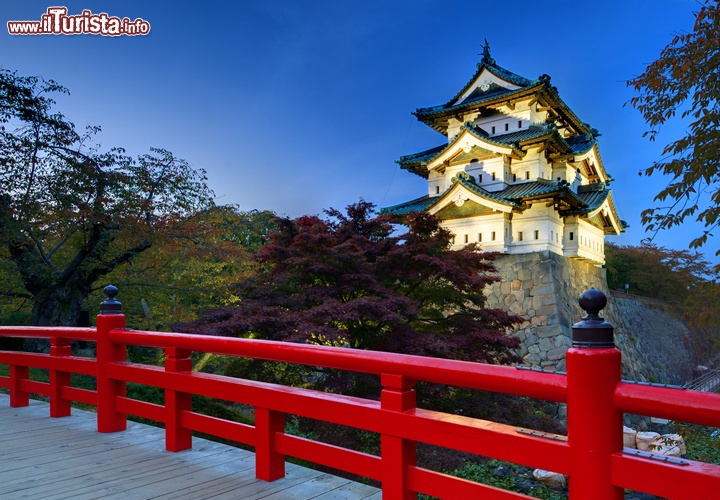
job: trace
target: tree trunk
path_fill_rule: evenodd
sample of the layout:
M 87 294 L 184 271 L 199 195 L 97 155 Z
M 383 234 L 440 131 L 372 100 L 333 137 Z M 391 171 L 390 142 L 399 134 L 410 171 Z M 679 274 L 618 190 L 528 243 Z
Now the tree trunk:
M 76 326 L 80 315 L 81 305 L 89 293 L 72 282 L 64 286 L 58 286 L 44 290 L 34 296 L 34 304 L 31 315 L 31 326 Z M 42 339 L 27 339 L 24 344 L 24 350 L 31 352 L 49 352 L 49 341 Z

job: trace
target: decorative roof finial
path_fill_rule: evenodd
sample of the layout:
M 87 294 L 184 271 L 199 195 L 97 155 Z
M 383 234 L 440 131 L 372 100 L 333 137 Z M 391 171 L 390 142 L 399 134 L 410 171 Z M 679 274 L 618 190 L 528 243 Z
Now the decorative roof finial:
M 491 57 L 490 52 L 490 47 L 489 43 L 485 37 L 485 44 L 481 47 L 483 47 L 482 62 L 488 64 L 494 64 L 495 62 L 493 58 Z

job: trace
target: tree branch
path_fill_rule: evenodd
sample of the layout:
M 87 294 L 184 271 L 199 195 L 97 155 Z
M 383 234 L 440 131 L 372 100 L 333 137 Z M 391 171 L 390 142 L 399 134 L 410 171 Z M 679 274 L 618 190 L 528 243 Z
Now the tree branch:
M 137 255 L 152 247 L 152 242 L 145 240 L 135 247 L 124 252 L 124 253 L 108 262 L 96 267 L 87 273 L 86 279 L 88 283 L 93 283 L 102 276 L 104 276 L 120 265 L 129 261 Z
M 0 295 L 22 298 L 31 299 L 34 297 L 30 294 L 25 292 L 14 292 L 2 290 L 0 290 Z
M 71 233 L 71 234 L 63 238 L 48 254 L 48 258 L 52 257 L 52 256 L 64 243 L 68 241 L 69 237 L 75 233 Z
M 48 256 L 45 254 L 44 249 L 40 241 L 26 228 L 25 231 L 31 239 L 35 244 L 39 254 L 43 261 L 55 271 L 59 270 L 53 265 Z

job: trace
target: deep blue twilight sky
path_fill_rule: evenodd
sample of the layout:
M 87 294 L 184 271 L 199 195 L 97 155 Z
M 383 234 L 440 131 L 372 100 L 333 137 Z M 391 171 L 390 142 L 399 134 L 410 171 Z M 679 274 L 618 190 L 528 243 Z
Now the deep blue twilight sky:
M 656 144 L 641 137 L 646 128 L 638 112 L 622 105 L 633 96 L 624 81 L 640 74 L 677 32 L 690 31 L 698 4 L 693 0 L 524 1 L 496 2 L 436 0 L 320 0 L 194 1 L 153 2 L 136 0 L 72 1 L 3 0 L 1 7 L 0 64 L 3 68 L 54 79 L 70 89 L 71 95 L 60 100 L 60 109 L 78 125 L 102 125 L 102 146 L 123 146 L 132 154 L 144 153 L 150 146 L 165 147 L 197 167 L 205 168 L 220 203 L 236 203 L 243 209 L 268 209 L 291 216 L 320 213 L 326 207 L 341 208 L 362 198 L 384 207 L 424 195 L 426 181 L 400 169 L 394 162 L 401 156 L 439 145 L 445 139 L 410 115 L 415 108 L 446 103 L 474 73 L 485 37 L 498 64 L 529 79 L 548 73 L 565 101 L 581 118 L 601 131 L 600 151 L 608 172 L 616 179 L 612 186 L 619 213 L 632 227 L 614 242 L 635 245 L 647 236 L 640 223 L 640 211 L 649 206 L 664 180 L 637 176 L 659 156 L 663 144 L 682 132 L 678 127 L 667 127 Z M 10 36 L 4 22 L 11 20 L 39 20 L 48 6 L 63 5 L 74 15 L 85 9 L 114 16 L 145 19 L 152 27 L 148 36 L 107 37 L 88 35 Z M 655 238 L 659 245 L 685 249 L 697 227 L 686 226 Z M 704 251 L 711 256 L 717 246 L 711 243 Z

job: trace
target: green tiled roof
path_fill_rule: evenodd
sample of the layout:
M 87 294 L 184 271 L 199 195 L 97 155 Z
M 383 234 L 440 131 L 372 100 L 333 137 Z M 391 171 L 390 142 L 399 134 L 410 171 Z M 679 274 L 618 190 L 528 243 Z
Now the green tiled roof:
M 572 191 L 566 182 L 540 179 L 535 181 L 514 184 L 501 191 L 489 191 L 471 181 L 461 177 L 453 180 L 482 198 L 510 206 L 518 210 L 523 210 L 523 202 L 539 197 L 550 196 L 563 198 L 575 207 L 572 214 L 588 213 L 601 205 L 611 190 L 607 189 L 600 192 L 593 191 L 577 194 Z M 443 199 L 445 195 L 433 197 L 425 196 L 405 203 L 382 209 L 382 213 L 400 215 L 415 211 L 427 210 Z
M 527 128 L 522 130 L 506 133 L 508 134 L 497 135 L 487 139 L 489 139 L 499 144 L 518 146 L 520 142 L 539 137 L 551 133 L 557 129 L 554 124 L 537 124 L 535 125 L 531 125 Z
M 479 127 L 471 125 L 463 125 L 460 130 L 466 130 L 476 137 L 486 142 L 500 146 L 513 148 L 518 156 L 524 156 L 525 152 L 518 146 L 521 142 L 540 137 L 556 132 L 556 127 L 551 124 L 543 124 L 541 125 L 532 125 L 526 129 L 505 134 L 489 137 L 486 132 Z M 404 168 L 414 172 L 426 178 L 428 173 L 412 167 L 424 166 L 450 148 L 458 141 L 460 134 L 459 134 L 451 143 L 442 145 L 423 151 L 414 154 L 402 156 L 397 162 Z M 568 144 L 568 152 L 571 148 Z
M 496 192 L 491 192 L 476 184 L 475 183 L 459 177 L 455 180 L 468 189 L 481 197 L 515 207 L 513 208 L 522 209 L 522 204 L 504 195 L 507 190 Z
M 574 128 L 582 133 L 591 133 L 595 132 L 590 125 L 580 120 L 578 116 L 574 113 L 560 97 L 556 87 L 550 84 L 550 76 L 543 75 L 537 79 L 531 80 L 515 74 L 491 62 L 485 60 L 478 64 L 478 69 L 468 83 L 450 101 L 441 105 L 416 109 L 413 113 L 420 121 L 431 120 L 436 116 L 444 114 L 454 114 L 464 109 L 498 100 L 503 101 L 524 94 L 530 95 L 541 92 L 549 99 L 548 103 L 558 110 L 572 123 Z M 476 90 L 462 102 L 458 104 L 454 104 L 477 78 L 484 68 L 500 78 L 519 86 L 520 88 L 514 90 L 501 88 L 497 86 L 492 86 L 485 92 Z
M 402 156 L 397 162 L 398 164 L 421 163 L 419 164 L 425 163 L 433 158 L 439 154 L 443 151 L 448 148 L 449 144 L 445 144 L 420 152 L 414 154 Z
M 589 151 L 597 142 L 593 134 L 589 133 L 589 134 L 575 136 L 568 138 L 564 139 L 564 141 L 569 147 L 572 151 L 573 155 L 583 154 Z
M 527 92 L 530 89 L 521 87 L 520 89 L 512 90 L 507 90 L 507 92 L 488 92 L 471 101 L 466 100 L 459 104 L 453 105 L 454 100 L 445 104 L 431 107 L 419 108 L 412 113 L 420 119 L 424 117 L 431 117 L 443 113 L 450 113 L 461 110 L 470 106 L 492 101 L 499 98 L 507 98 Z M 539 83 L 535 86 L 539 91 L 544 84 Z
M 441 197 L 436 197 L 432 198 L 427 195 L 407 202 L 396 205 L 390 207 L 382 208 L 380 213 L 384 214 L 399 215 L 403 215 L 412 212 L 418 212 L 426 210 L 436 203 Z
M 578 197 L 588 206 L 579 213 L 587 213 L 599 208 L 602 204 L 607 198 L 610 193 L 611 189 L 605 189 L 601 191 L 594 191 L 578 192 Z

